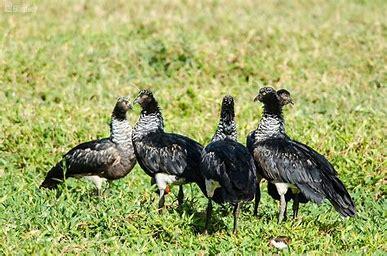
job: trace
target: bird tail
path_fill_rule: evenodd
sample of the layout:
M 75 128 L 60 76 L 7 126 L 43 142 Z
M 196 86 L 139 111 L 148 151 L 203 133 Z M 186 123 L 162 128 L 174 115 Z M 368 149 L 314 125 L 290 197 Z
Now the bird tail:
M 324 184 L 322 188 L 324 191 L 328 200 L 331 202 L 334 207 L 342 216 L 346 217 L 350 217 L 356 215 L 356 209 L 353 201 L 351 197 L 345 187 L 343 183 L 339 180 L 337 176 L 331 175 L 324 175 L 322 184 Z
M 64 178 L 64 173 L 63 162 L 61 161 L 58 163 L 53 167 L 51 169 L 47 174 L 46 177 L 40 186 L 40 188 L 42 188 L 55 189 L 59 184 L 63 182 Z

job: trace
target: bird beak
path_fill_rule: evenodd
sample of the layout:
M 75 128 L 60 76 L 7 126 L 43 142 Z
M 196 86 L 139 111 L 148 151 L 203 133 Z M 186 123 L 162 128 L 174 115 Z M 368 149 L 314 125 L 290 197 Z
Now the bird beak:
M 253 100 L 254 102 L 259 101 L 260 97 L 259 93 Z
M 132 104 L 135 105 L 135 104 L 139 104 L 139 98 L 137 97 L 133 102 Z
M 292 99 L 291 98 L 289 103 L 292 105 L 294 105 L 294 103 Z

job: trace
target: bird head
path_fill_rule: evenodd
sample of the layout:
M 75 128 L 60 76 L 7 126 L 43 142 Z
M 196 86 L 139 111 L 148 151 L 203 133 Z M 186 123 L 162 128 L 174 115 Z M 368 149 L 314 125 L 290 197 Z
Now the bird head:
M 289 104 L 293 104 L 293 102 L 288 91 L 284 89 L 281 89 L 277 91 L 274 88 L 270 87 L 264 87 L 259 90 L 259 91 L 258 95 L 254 98 L 254 101 L 259 101 L 263 103 L 265 105 L 277 105 L 281 107 L 286 105 Z
M 125 119 L 127 111 L 132 109 L 132 105 L 130 103 L 129 99 L 126 97 L 119 97 L 117 100 L 115 107 L 113 111 L 113 115 L 117 118 L 121 119 Z
M 259 101 L 265 104 L 277 100 L 277 92 L 271 87 L 264 87 L 260 89 L 258 94 L 254 99 L 254 101 Z
M 277 91 L 277 95 L 279 99 L 281 105 L 284 106 L 288 104 L 292 104 L 292 105 L 294 104 L 289 92 L 288 91 L 284 89 L 281 89 Z
M 139 104 L 142 108 L 144 110 L 149 111 L 156 110 L 158 109 L 158 105 L 157 102 L 154 97 L 152 92 L 150 90 L 146 89 L 142 90 L 141 90 L 138 95 L 133 102 L 133 106 L 135 104 Z
M 234 99 L 232 96 L 228 95 L 226 97 L 225 95 L 222 101 L 221 116 L 223 118 L 228 118 L 233 119 L 234 117 Z

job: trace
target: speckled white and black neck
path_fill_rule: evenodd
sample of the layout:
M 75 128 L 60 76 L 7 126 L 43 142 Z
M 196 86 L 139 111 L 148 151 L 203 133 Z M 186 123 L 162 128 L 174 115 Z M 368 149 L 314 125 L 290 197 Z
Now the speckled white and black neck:
M 282 112 L 276 113 L 270 112 L 265 109 L 264 110 L 263 117 L 262 117 L 254 134 L 255 141 L 257 142 L 272 138 L 283 138 L 286 136 L 285 131 L 285 124 L 284 120 L 282 116 Z
M 212 142 L 228 139 L 235 141 L 237 141 L 237 135 L 236 124 L 234 120 L 224 120 L 221 118 L 219 122 L 217 130 L 214 135 L 211 141 Z
M 143 110 L 137 123 L 134 128 L 133 135 L 133 141 L 137 141 L 141 139 L 150 133 L 160 131 L 164 131 L 164 124 L 162 115 L 160 111 L 153 112 L 151 113 L 147 113 L 147 111 Z
M 111 140 L 121 146 L 124 150 L 128 150 L 132 148 L 132 128 L 127 119 L 123 119 L 115 118 L 113 115 L 111 123 Z

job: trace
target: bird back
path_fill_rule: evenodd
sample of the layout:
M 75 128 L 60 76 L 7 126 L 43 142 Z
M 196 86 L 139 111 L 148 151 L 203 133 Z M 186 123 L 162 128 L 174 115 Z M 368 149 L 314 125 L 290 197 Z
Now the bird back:
M 201 164 L 201 170 L 206 179 L 211 179 L 219 182 L 222 188 L 214 194 L 214 201 L 218 196 L 219 200 L 233 202 L 241 200 L 251 200 L 253 199 L 256 187 L 256 172 L 254 162 L 247 149 L 242 145 L 237 142 L 230 140 L 220 140 L 222 141 L 217 141 L 210 144 L 205 148 Z M 221 197 L 216 195 L 217 193 L 221 193 Z

